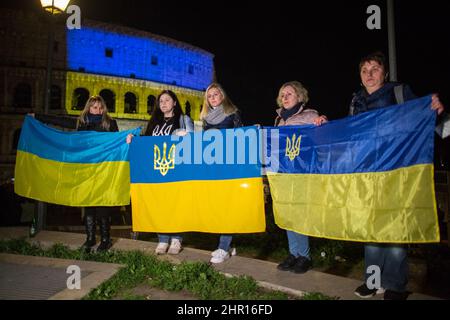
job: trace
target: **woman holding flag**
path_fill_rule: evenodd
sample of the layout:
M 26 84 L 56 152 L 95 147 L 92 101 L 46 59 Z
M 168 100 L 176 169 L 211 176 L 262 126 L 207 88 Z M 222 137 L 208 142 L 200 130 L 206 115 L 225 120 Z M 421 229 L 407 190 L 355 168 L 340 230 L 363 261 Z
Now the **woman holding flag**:
M 212 83 L 205 91 L 203 107 L 199 118 L 203 121 L 203 130 L 218 129 L 228 129 L 242 127 L 242 124 L 238 109 L 231 101 L 219 83 Z M 228 234 L 224 234 L 220 236 L 218 248 L 211 253 L 211 263 L 221 263 L 230 258 L 230 255 L 234 255 L 235 251 L 231 249 L 232 235 Z
M 277 99 L 277 104 L 279 108 L 276 111 L 278 115 L 275 120 L 275 126 L 288 126 L 314 124 L 318 126 L 328 121 L 325 115 L 320 116 L 316 110 L 305 107 L 309 100 L 308 92 L 300 82 L 296 81 L 292 81 L 286 83 L 281 86 Z M 285 271 L 291 271 L 295 273 L 304 273 L 308 271 L 311 266 L 310 250 L 309 243 L 309 237 L 293 231 L 286 230 L 289 247 L 289 256 L 281 263 L 276 267 L 280 270 Z
M 163 90 L 156 99 L 156 106 L 149 121 L 144 135 L 149 136 L 165 136 L 174 134 L 176 135 L 183 136 L 190 132 L 194 131 L 193 123 L 189 116 L 183 114 L 179 101 L 175 93 L 169 90 Z M 167 253 L 172 254 L 178 254 L 182 249 L 182 236 L 175 234 L 158 234 L 159 242 L 154 252 L 158 255 Z M 131 143 L 132 135 L 130 134 L 127 138 L 127 143 Z
M 384 300 L 405 300 L 408 295 L 406 288 L 408 277 L 407 246 L 394 244 L 370 243 L 365 245 L 365 274 L 366 282 L 357 288 L 354 293 L 361 298 L 369 298 L 377 294 L 384 294 Z M 350 107 L 350 115 L 357 115 L 365 112 L 403 103 L 416 98 L 408 85 L 392 82 L 386 82 L 388 75 L 386 60 L 384 54 L 380 52 L 375 52 L 361 59 L 359 66 L 360 76 L 362 83 L 362 89 L 354 95 Z M 377 288 L 368 286 L 368 281 L 372 273 L 369 272 L 374 266 L 379 268 L 381 275 L 381 287 Z M 443 112 L 444 108 L 437 95 L 433 94 L 431 108 L 439 114 Z
M 116 132 L 119 131 L 116 121 L 111 118 L 108 114 L 107 107 L 104 100 L 101 96 L 92 96 L 87 101 L 83 110 L 77 119 L 66 117 L 38 114 L 31 114 L 39 121 L 67 128 L 72 128 L 78 131 Z M 110 226 L 111 212 L 110 207 L 85 207 L 85 225 L 87 238 L 85 242 L 82 246 L 83 249 L 89 252 L 96 243 L 96 228 L 97 220 L 99 220 L 100 226 L 101 242 L 97 249 L 98 252 L 106 251 L 113 245 L 110 236 Z

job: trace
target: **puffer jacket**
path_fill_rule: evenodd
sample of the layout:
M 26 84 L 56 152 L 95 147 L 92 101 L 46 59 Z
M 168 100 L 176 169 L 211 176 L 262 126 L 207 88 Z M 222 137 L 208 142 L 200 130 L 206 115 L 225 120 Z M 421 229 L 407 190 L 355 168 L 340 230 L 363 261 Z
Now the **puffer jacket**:
M 314 109 L 307 108 L 301 107 L 298 112 L 293 115 L 286 120 L 286 121 L 280 116 L 282 109 L 282 108 L 277 109 L 276 111 L 278 115 L 275 120 L 275 126 L 287 126 L 304 125 L 313 124 L 315 119 L 319 117 L 319 113 Z

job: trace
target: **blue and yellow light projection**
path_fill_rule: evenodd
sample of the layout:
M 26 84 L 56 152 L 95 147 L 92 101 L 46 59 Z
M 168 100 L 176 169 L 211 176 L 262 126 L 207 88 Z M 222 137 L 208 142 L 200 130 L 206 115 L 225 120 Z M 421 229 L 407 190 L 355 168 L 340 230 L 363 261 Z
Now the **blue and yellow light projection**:
M 143 79 L 198 90 L 204 90 L 211 82 L 213 78 L 213 65 L 212 56 L 191 50 L 178 47 L 170 43 L 161 42 L 154 39 L 115 33 L 109 31 L 87 27 L 67 31 L 67 60 L 69 70 L 131 78 Z
M 194 120 L 198 120 L 203 99 L 203 92 L 213 80 L 214 74 L 213 55 L 198 48 L 162 37 L 130 32 L 123 33 L 96 26 L 83 26 L 83 29 L 66 30 L 67 49 L 66 109 L 69 114 L 75 115 L 79 114 L 88 96 L 100 94 L 107 92 L 110 98 L 107 102 L 108 108 L 113 117 L 146 120 L 150 117 L 151 104 L 162 90 L 169 89 L 176 93 L 182 105 L 183 111 L 189 114 Z M 132 97 L 133 105 L 125 97 Z M 86 93 L 80 97 L 80 92 Z

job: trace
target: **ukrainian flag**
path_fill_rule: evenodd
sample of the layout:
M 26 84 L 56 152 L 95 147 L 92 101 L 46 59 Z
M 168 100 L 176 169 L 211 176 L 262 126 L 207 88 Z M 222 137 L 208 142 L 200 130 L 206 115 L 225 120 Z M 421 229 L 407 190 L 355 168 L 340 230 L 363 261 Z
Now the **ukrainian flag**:
M 259 138 L 259 131 L 254 127 L 220 130 L 191 133 L 182 138 L 174 136 L 144 137 L 134 137 L 130 150 L 132 220 L 134 231 L 169 233 L 193 231 L 216 233 L 244 233 L 263 232 L 265 228 L 264 197 L 260 163 L 257 158 Z
M 439 242 L 439 232 L 434 187 L 433 165 L 435 114 L 430 107 L 432 97 L 425 97 L 399 105 L 381 109 L 336 121 L 332 121 L 320 127 L 306 126 L 271 128 L 279 131 L 279 140 L 266 139 L 276 167 L 267 170 L 273 201 L 275 221 L 282 228 L 311 236 L 342 240 L 388 243 L 420 243 Z
M 118 206 L 130 204 L 130 184 L 128 154 L 129 146 L 125 141 L 128 133 L 139 134 L 140 128 L 133 130 L 118 132 L 92 132 L 88 131 L 72 132 L 64 132 L 46 126 L 30 116 L 26 116 L 21 132 L 17 153 L 15 171 L 15 191 L 18 195 L 50 203 L 71 206 Z

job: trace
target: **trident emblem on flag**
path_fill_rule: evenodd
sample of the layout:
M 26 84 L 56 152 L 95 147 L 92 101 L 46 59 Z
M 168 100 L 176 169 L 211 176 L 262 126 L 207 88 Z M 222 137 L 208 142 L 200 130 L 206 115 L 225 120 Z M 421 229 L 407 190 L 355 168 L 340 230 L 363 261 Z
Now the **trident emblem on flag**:
M 154 144 L 154 170 L 159 170 L 162 176 L 165 176 L 170 169 L 174 169 L 175 167 L 175 144 L 172 145 L 168 153 L 168 155 L 166 158 L 166 153 L 167 145 L 165 142 L 163 145 L 163 154 L 161 159 L 161 152 L 158 146 Z
M 292 140 L 287 137 L 286 142 L 286 151 L 285 155 L 292 161 L 299 155 L 300 151 L 301 137 L 303 136 L 299 136 L 297 140 L 295 132 L 292 137 Z

